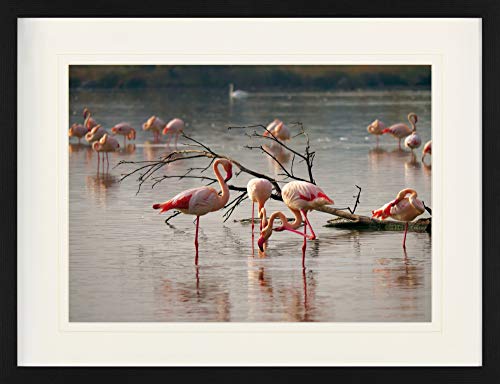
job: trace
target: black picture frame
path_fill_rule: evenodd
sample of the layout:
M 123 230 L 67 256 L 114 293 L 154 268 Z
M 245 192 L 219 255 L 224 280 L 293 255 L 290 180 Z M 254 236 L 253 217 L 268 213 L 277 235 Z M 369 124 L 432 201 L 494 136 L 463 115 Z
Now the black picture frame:
M 404 383 L 408 382 L 458 383 L 500 383 L 500 307 L 497 303 L 500 296 L 500 258 L 498 254 L 500 238 L 497 234 L 500 214 L 500 168 L 496 162 L 496 154 L 500 153 L 500 129 L 493 123 L 500 110 L 499 94 L 500 42 L 500 2 L 484 0 L 472 1 L 440 2 L 433 0 L 405 1 L 390 3 L 383 0 L 320 2 L 223 1 L 209 2 L 182 0 L 154 3 L 149 0 L 139 2 L 103 0 L 98 1 L 88 0 L 77 4 L 65 0 L 4 2 L 0 6 L 1 49 L 0 62 L 0 76 L 2 87 L 0 106 L 4 132 L 17 132 L 17 17 L 285 17 L 482 17 L 482 39 L 483 167 L 483 238 L 483 367 L 473 368 L 458 367 L 368 368 L 173 368 L 60 368 L 56 367 L 40 368 L 17 367 L 17 334 L 16 205 L 24 203 L 16 198 L 17 171 L 16 154 L 17 140 L 15 135 L 4 135 L 0 143 L 0 166 L 2 170 L 0 194 L 3 198 L 0 273 L 1 314 L 0 319 L 0 383 L 69 383 L 110 382 L 116 380 L 150 382 L 164 380 L 175 382 L 194 380 L 226 382 L 263 380 L 275 382 L 294 380 L 302 381 L 323 377 L 336 382 Z

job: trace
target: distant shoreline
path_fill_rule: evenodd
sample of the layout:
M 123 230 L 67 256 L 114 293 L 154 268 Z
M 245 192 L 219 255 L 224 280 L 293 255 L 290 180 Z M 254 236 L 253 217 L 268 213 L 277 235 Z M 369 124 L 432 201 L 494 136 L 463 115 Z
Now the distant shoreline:
M 269 65 L 259 66 L 230 66 L 226 65 L 212 66 L 118 66 L 96 65 L 90 66 L 70 65 L 69 84 L 72 89 L 141 89 L 164 88 L 210 88 L 227 89 L 230 83 L 235 83 L 235 88 L 251 91 L 262 89 L 296 90 L 301 89 L 315 91 L 343 91 L 366 90 L 431 89 L 431 67 L 414 65 L 384 66 L 324 66 L 273 66 Z

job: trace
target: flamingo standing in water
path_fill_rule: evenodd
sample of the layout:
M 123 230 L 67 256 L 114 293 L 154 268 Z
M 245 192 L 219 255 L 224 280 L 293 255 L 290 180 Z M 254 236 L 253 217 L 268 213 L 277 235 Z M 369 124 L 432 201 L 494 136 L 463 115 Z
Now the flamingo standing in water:
M 401 140 L 405 138 L 409 135 L 416 130 L 416 125 L 418 118 L 415 113 L 409 113 L 408 116 L 408 120 L 411 124 L 411 128 L 407 125 L 403 123 L 394 124 L 388 128 L 383 129 L 382 132 L 384 134 L 388 133 L 392 135 L 395 139 L 399 140 L 398 144 L 398 148 L 401 149 Z
M 152 131 L 154 136 L 154 142 L 157 143 L 159 142 L 160 133 L 165 126 L 166 124 L 163 120 L 153 115 L 143 124 L 143 130 L 148 131 Z
M 136 131 L 130 124 L 122 122 L 115 125 L 115 126 L 111 128 L 111 132 L 115 134 L 122 135 L 124 138 L 124 148 L 126 148 L 126 142 L 127 138 L 130 140 L 134 140 L 136 137 Z
M 264 250 L 263 246 L 265 242 L 271 235 L 273 230 L 278 231 L 287 230 L 298 234 L 304 237 L 302 249 L 303 254 L 302 261 L 302 267 L 305 268 L 305 263 L 306 239 L 312 240 L 316 239 L 315 233 L 307 217 L 308 211 L 320 208 L 325 205 L 334 204 L 333 200 L 326 195 L 321 188 L 311 183 L 303 181 L 293 181 L 282 187 L 282 197 L 284 202 L 294 215 L 296 219 L 290 224 L 285 215 L 281 212 L 274 212 L 270 217 L 266 227 L 262 229 L 258 242 L 259 249 L 262 251 Z M 302 233 L 296 230 L 302 222 L 301 212 L 305 221 L 304 228 L 304 232 Z M 276 217 L 281 220 L 282 225 L 277 228 L 273 228 L 273 224 Z M 307 236 L 307 227 L 310 227 L 311 235 Z
M 425 212 L 425 208 L 423 202 L 417 198 L 417 192 L 413 189 L 407 188 L 400 191 L 397 196 L 396 199 L 388 203 L 376 210 L 372 211 L 372 217 L 383 220 L 389 217 L 401 221 L 405 221 L 405 229 L 403 243 L 403 248 L 407 249 L 405 244 L 408 227 L 408 223 Z M 405 197 L 410 194 L 409 198 Z
M 249 197 L 252 202 L 252 240 L 254 237 L 254 217 L 255 203 L 259 204 L 258 205 L 258 212 L 260 219 L 260 230 L 267 225 L 266 217 L 266 213 L 264 207 L 265 203 L 270 197 L 272 192 L 273 186 L 269 180 L 261 178 L 253 178 L 248 182 L 247 187 L 247 192 Z
M 232 163 L 225 159 L 217 159 L 213 165 L 213 171 L 222 189 L 221 196 L 216 189 L 206 186 L 189 189 L 178 194 L 166 202 L 153 205 L 153 209 L 161 209 L 160 213 L 162 213 L 175 208 L 185 214 L 196 215 L 196 220 L 195 246 L 196 252 L 195 261 L 195 265 L 198 265 L 198 239 L 199 221 L 200 217 L 210 212 L 218 211 L 224 207 L 228 201 L 230 196 L 229 189 L 226 183 L 232 176 Z M 222 165 L 226 173 L 226 177 L 224 179 L 219 170 L 219 165 Z
M 419 147 L 420 147 L 422 141 L 419 134 L 415 131 L 413 133 L 406 137 L 405 142 L 405 147 L 409 148 L 412 152 L 413 155 L 413 150 Z
M 80 145 L 81 141 L 81 138 L 85 136 L 88 132 L 88 131 L 83 125 L 74 123 L 69 129 L 68 134 L 69 137 L 76 137 L 78 138 L 78 142 Z
M 367 131 L 371 134 L 376 136 L 376 141 L 378 147 L 379 141 L 379 136 L 383 134 L 383 130 L 386 128 L 385 124 L 381 121 L 377 119 L 371 123 L 367 128 Z
M 290 132 L 289 128 L 284 124 L 284 122 L 278 119 L 274 119 L 266 128 L 266 130 L 263 135 L 263 136 L 267 137 L 271 135 L 283 141 L 290 140 L 291 135 Z
M 98 153 L 103 152 L 106 154 L 107 166 L 108 171 L 109 169 L 109 161 L 108 152 L 114 152 L 119 149 L 120 146 L 117 140 L 109 136 L 106 132 L 100 140 L 96 141 L 92 144 L 92 148 Z M 103 173 L 104 171 L 104 154 L 102 159 L 103 165 Z M 99 155 L 98 157 L 98 173 L 99 171 Z
M 96 141 L 101 139 L 107 132 L 106 131 L 101 125 L 94 126 L 85 136 L 86 139 L 90 144 Z
M 179 135 L 184 131 L 185 125 L 184 121 L 183 120 L 178 118 L 174 118 L 164 127 L 163 131 L 163 135 L 169 135 L 167 141 L 167 145 L 169 145 L 171 140 L 172 136 L 175 136 L 175 139 L 174 144 L 176 148 Z
M 424 161 L 424 159 L 427 154 L 432 155 L 432 140 L 429 140 L 424 146 L 422 154 L 422 158 L 421 159 L 423 163 Z
M 89 131 L 93 128 L 98 125 L 96 121 L 92 118 L 91 113 L 89 109 L 85 107 L 83 110 L 84 123 L 85 129 L 86 127 Z

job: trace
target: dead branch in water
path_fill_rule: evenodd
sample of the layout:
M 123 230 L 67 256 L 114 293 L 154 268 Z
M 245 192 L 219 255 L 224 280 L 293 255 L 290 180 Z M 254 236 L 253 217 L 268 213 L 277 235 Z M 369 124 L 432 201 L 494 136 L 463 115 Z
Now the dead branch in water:
M 236 177 L 243 172 L 255 177 L 266 179 L 273 184 L 275 191 L 270 197 L 275 200 L 282 201 L 280 184 L 288 180 L 297 180 L 310 182 L 314 184 L 313 167 L 315 152 L 311 151 L 309 137 L 303 127 L 302 123 L 293 123 L 300 126 L 300 132 L 293 137 L 302 136 L 306 137 L 306 145 L 303 152 L 297 151 L 279 139 L 265 126 L 260 124 L 241 127 L 228 127 L 228 129 L 254 129 L 253 133 L 246 136 L 265 140 L 269 140 L 278 145 L 293 155 L 291 166 L 288 168 L 277 159 L 271 152 L 267 151 L 263 145 L 253 146 L 247 146 L 246 149 L 259 149 L 279 165 L 283 173 L 277 176 L 284 176 L 284 180 L 279 180 L 262 172 L 258 172 L 244 165 L 239 161 L 224 154 L 217 153 L 207 145 L 189 136 L 182 134 L 183 138 L 188 140 L 187 146 L 192 148 L 173 151 L 157 160 L 147 161 L 132 161 L 122 160 L 115 166 L 130 165 L 135 165 L 136 168 L 122 175 L 120 182 L 134 175 L 138 175 L 138 187 L 137 194 L 141 191 L 142 185 L 148 181 L 152 182 L 151 189 L 166 179 L 176 179 L 181 180 L 186 178 L 198 179 L 208 186 L 218 181 L 214 178 L 204 175 L 216 159 L 226 159 L 239 169 L 235 174 Z M 188 168 L 184 174 L 167 174 L 156 176 L 159 171 L 165 167 L 176 162 L 195 159 L 206 159 L 210 161 L 205 166 Z M 370 217 L 354 215 L 354 213 L 359 203 L 361 188 L 357 185 L 358 193 L 353 209 L 349 208 L 337 209 L 330 207 L 324 207 L 318 210 L 326 213 L 351 220 L 372 221 Z M 237 207 L 248 198 L 246 186 L 241 186 L 233 184 L 227 184 L 230 190 L 242 192 L 225 206 L 224 221 L 228 220 Z M 306 168 L 309 180 L 304 179 L 296 175 L 294 167 L 298 163 L 304 163 Z M 176 211 L 165 220 L 166 223 L 181 213 Z M 270 135 L 265 135 L 257 132 L 255 128 L 261 128 Z

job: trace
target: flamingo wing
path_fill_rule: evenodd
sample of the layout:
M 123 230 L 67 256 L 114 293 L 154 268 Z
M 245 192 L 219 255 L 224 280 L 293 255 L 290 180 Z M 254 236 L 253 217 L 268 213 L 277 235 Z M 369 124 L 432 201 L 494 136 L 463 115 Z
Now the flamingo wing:
M 182 192 L 178 194 L 171 199 L 163 203 L 153 205 L 153 209 L 161 209 L 160 213 L 173 209 L 177 209 L 184 213 L 200 216 L 212 211 L 215 206 L 218 194 L 214 188 L 208 187 L 199 187 L 197 188 L 193 188 Z
M 282 192 L 283 201 L 284 201 L 286 205 L 292 208 L 301 210 L 304 209 L 315 209 L 325 205 L 334 204 L 333 200 L 328 197 L 321 188 L 311 183 L 300 181 L 292 181 L 283 187 Z

